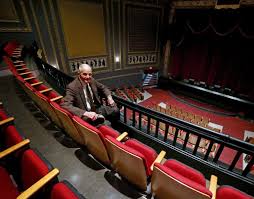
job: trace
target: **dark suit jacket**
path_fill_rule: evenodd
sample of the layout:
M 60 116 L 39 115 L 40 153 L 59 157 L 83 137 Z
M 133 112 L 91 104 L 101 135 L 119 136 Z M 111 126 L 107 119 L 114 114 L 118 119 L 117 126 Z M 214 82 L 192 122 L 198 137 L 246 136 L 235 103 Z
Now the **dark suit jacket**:
M 80 79 L 77 76 L 66 88 L 66 96 L 64 97 L 64 101 L 61 105 L 61 106 L 69 111 L 74 114 L 80 117 L 87 111 L 86 101 L 83 89 L 83 85 Z M 101 101 L 100 96 L 103 95 L 107 98 L 111 94 L 110 90 L 105 86 L 94 79 L 92 77 L 90 84 L 90 86 L 93 92 L 93 96 L 95 104 L 102 105 Z

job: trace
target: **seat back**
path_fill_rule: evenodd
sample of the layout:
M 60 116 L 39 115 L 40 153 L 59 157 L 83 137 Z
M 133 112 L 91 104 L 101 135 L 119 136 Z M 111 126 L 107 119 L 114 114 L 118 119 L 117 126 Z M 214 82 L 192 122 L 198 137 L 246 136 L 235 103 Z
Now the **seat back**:
M 212 198 L 212 194 L 205 186 L 198 183 L 190 179 L 163 165 L 156 163 L 155 163 L 152 175 L 151 185 L 152 187 L 152 192 L 155 197 L 159 199 L 166 199 L 171 198 L 184 199 L 188 198 L 203 199 L 208 199 Z M 192 174 L 189 174 L 190 178 Z M 189 175 L 187 173 L 186 176 L 188 176 Z
M 82 135 L 78 130 L 71 119 L 73 115 L 68 111 L 62 108 L 55 102 L 50 102 L 50 103 L 54 110 L 60 120 L 62 124 L 64 129 L 69 136 L 78 143 L 84 145 L 85 143 L 84 137 Z
M 124 145 L 124 144 L 109 136 L 106 136 L 106 146 L 109 153 L 112 165 L 112 166 L 119 174 L 125 178 L 130 182 L 135 185 L 140 189 L 144 191 L 145 190 L 147 189 L 147 180 L 146 167 L 144 161 L 145 158 L 144 155 L 130 147 Z
M 2 130 L 3 131 L 2 134 L 4 138 L 3 137 L 4 144 L 4 148 L 8 148 L 24 140 L 24 137 L 19 133 L 15 127 L 16 126 L 10 125 L 9 125 Z M 0 138 L 2 137 L 1 135 Z
M 82 134 L 83 137 L 84 135 L 85 144 L 90 153 L 96 158 L 104 163 L 108 165 L 110 165 L 110 161 L 107 150 L 104 143 L 104 137 L 100 131 L 95 127 L 86 122 L 77 116 L 75 116 L 74 115 L 73 120 L 77 128 Z
M 216 195 L 216 199 L 229 199 L 233 198 L 242 199 L 253 199 L 253 197 L 233 187 L 224 185 L 220 187 L 217 190 Z
M 58 117 L 58 116 L 53 108 L 50 104 L 49 100 L 51 99 L 42 94 L 38 92 L 35 92 L 36 97 L 39 98 L 36 100 L 40 103 L 38 104 L 41 110 L 56 124 L 57 124 L 58 127 L 63 128 L 64 128 L 64 127 L 61 121 Z M 49 91 L 53 93 L 52 96 L 56 97 L 58 95 L 53 91 Z
M 30 149 L 28 149 L 23 152 L 20 163 L 21 180 L 22 184 L 22 188 L 23 190 L 28 188 L 43 177 L 44 176 L 50 172 L 53 168 L 37 151 Z
M 80 194 L 76 188 L 71 185 L 68 181 L 63 181 L 54 185 L 51 191 L 50 195 L 50 199 L 84 199 L 84 197 Z
M 9 42 L 5 45 L 4 50 L 8 55 L 9 56 L 11 56 L 13 52 L 18 46 L 18 42 L 16 41 L 11 41 Z

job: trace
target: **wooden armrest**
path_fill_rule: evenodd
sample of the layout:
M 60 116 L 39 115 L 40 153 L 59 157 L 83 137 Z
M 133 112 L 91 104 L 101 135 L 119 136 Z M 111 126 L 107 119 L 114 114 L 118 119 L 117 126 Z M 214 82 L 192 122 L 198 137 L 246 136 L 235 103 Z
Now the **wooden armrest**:
M 19 63 L 23 62 L 24 64 L 24 61 L 22 60 L 16 60 L 12 62 L 15 63 Z
M 63 98 L 63 96 L 60 96 L 50 99 L 51 102 L 53 102 Z
M 53 90 L 51 89 L 53 88 L 47 88 L 49 89 L 45 89 L 38 92 L 43 93 Z
M 216 197 L 217 182 L 218 179 L 217 176 L 213 175 L 211 175 L 210 182 L 209 190 L 212 192 L 212 199 L 215 199 Z
M 155 163 L 160 163 L 163 159 L 166 154 L 166 152 L 162 150 L 157 157 L 153 163 L 150 168 L 151 168 L 152 171 L 153 169 L 153 167 Z
M 117 141 L 122 141 L 128 134 L 129 133 L 125 132 L 123 133 L 116 138 Z
M 29 144 L 30 142 L 30 140 L 28 139 L 26 139 L 22 141 L 15 145 L 8 148 L 3 151 L 0 152 L 0 159 L 10 154 L 11 153 L 12 153 L 25 146 Z
M 44 83 L 41 81 L 39 82 L 38 82 L 30 84 L 32 86 L 34 86 L 39 85 Z
M 25 81 L 37 78 L 33 76 L 33 77 L 24 78 Z
M 14 117 L 10 117 L 6 119 L 0 121 L 0 126 L 2 126 L 3 125 L 14 121 Z
M 33 72 L 29 71 L 27 72 L 22 73 L 18 74 L 22 76 L 23 75 L 31 74 Z
M 15 69 L 18 71 L 27 70 L 29 68 L 18 68 L 20 69 Z
M 35 193 L 51 180 L 56 177 L 59 173 L 59 170 L 55 168 L 46 175 L 39 180 L 23 192 L 16 198 L 19 199 L 26 199 L 33 195 Z

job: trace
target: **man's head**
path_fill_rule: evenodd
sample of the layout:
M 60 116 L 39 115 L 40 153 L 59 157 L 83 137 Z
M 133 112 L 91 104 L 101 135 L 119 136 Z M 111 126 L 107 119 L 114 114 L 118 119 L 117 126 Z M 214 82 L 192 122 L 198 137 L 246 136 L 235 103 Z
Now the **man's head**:
M 79 67 L 79 75 L 80 79 L 86 83 L 89 83 L 91 81 L 92 73 L 92 68 L 87 64 L 81 64 Z

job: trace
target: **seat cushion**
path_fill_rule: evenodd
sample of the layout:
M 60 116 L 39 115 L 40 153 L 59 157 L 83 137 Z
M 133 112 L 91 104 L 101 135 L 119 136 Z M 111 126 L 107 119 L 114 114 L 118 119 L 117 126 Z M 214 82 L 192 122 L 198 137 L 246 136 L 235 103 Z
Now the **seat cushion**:
M 99 127 L 98 128 L 103 135 L 106 136 L 106 135 L 110 136 L 114 138 L 117 138 L 119 136 L 119 132 L 110 127 L 105 125 L 102 125 Z
M 65 184 L 66 183 L 60 182 L 56 184 L 55 184 L 52 189 L 51 191 L 50 198 L 51 199 L 79 199 L 79 198 L 72 189 Z
M 127 146 L 128 146 L 142 154 L 145 158 L 144 159 L 147 171 L 147 174 L 150 176 L 152 172 L 150 168 L 155 159 L 156 159 L 157 155 L 157 154 L 154 149 L 153 149 L 142 143 L 137 140 L 133 139 L 130 139 L 125 142 L 126 147 Z
M 206 181 L 204 175 L 198 171 L 178 161 L 174 159 L 169 159 L 171 160 L 167 160 L 163 165 L 169 168 L 188 179 L 193 181 L 205 187 L 206 185 Z
M 250 196 L 245 193 L 240 191 L 240 190 L 233 188 L 235 187 L 227 186 L 222 186 L 218 188 L 216 194 L 216 199 L 252 199 L 254 198 Z
M 8 173 L 5 168 L 1 167 L 0 168 L 0 191 L 1 195 L 0 198 L 9 199 L 15 199 L 19 194 L 18 190 L 12 182 L 11 178 L 10 178 Z

